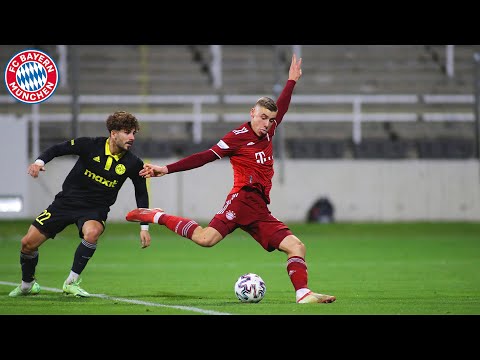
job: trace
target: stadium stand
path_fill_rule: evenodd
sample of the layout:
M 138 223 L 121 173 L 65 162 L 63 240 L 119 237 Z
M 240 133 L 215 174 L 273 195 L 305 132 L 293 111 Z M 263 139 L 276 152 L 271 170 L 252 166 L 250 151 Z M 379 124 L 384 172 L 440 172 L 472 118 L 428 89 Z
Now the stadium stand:
M 293 96 L 307 96 L 326 95 L 330 96 L 409 95 L 418 96 L 420 101 L 413 103 L 362 103 L 362 114 L 387 114 L 408 113 L 415 114 L 415 121 L 401 121 L 381 116 L 373 121 L 361 121 L 361 143 L 356 142 L 352 121 L 325 120 L 320 117 L 327 113 L 340 114 L 352 112 L 352 104 L 347 102 L 315 103 L 292 103 L 284 129 L 287 155 L 294 158 L 338 158 L 347 157 L 368 159 L 379 158 L 397 159 L 406 158 L 467 158 L 475 156 L 475 122 L 471 120 L 472 103 L 426 102 L 425 95 L 471 96 L 473 92 L 474 65 L 473 54 L 480 51 L 480 45 L 455 45 L 455 61 L 452 75 L 446 67 L 446 45 L 301 45 L 304 75 Z M 136 146 L 144 156 L 177 156 L 212 144 L 227 131 L 231 130 L 232 122 L 226 119 L 228 112 L 247 115 L 252 103 L 228 103 L 220 99 L 231 95 L 260 96 L 264 95 L 275 96 L 279 86 L 283 85 L 284 78 L 277 75 L 288 71 L 292 45 L 222 45 L 222 88 L 215 88 L 211 68 L 212 54 L 210 45 L 80 45 L 74 49 L 78 57 L 78 76 L 73 71 L 70 57 L 66 85 L 57 87 L 56 96 L 67 96 L 73 93 L 72 80 L 78 78 L 77 90 L 81 96 L 90 95 L 96 97 L 112 95 L 117 98 L 101 103 L 81 103 L 80 114 L 106 114 L 121 107 L 138 114 L 160 114 L 166 118 L 160 122 L 154 121 L 142 122 L 141 139 Z M 144 96 L 221 96 L 218 104 L 202 103 L 202 140 L 192 142 L 193 125 L 191 121 L 180 121 L 176 118 L 192 111 L 192 103 L 188 101 L 167 103 L 143 101 L 126 104 L 119 96 Z M 42 104 L 39 109 L 44 116 L 40 124 L 41 148 L 70 137 L 72 133 L 71 124 L 54 116 L 72 113 L 72 105 L 67 101 L 54 104 Z M 56 45 L 2 45 L 0 60 L 5 65 L 16 52 L 31 48 L 41 49 L 58 60 L 59 50 Z M 0 115 L 13 114 L 19 116 L 31 114 L 31 106 L 16 102 L 0 102 Z M 78 133 L 87 136 L 104 132 L 102 119 L 78 123 Z M 424 116 L 425 112 L 443 115 L 443 121 L 434 121 Z M 448 121 L 448 114 L 464 114 L 465 119 Z M 306 111 L 313 115 L 307 122 L 301 119 Z M 0 96 L 9 97 L 5 87 L 1 87 Z M 206 121 L 207 113 L 214 117 L 212 121 Z

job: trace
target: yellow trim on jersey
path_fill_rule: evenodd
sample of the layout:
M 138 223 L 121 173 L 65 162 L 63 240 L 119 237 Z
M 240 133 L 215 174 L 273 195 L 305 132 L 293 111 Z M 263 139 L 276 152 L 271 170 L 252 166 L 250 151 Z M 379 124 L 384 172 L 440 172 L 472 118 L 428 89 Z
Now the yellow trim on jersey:
M 107 160 L 104 169 L 108 171 L 109 170 L 110 170 L 113 160 L 112 158 L 113 158 L 117 161 L 119 161 L 121 158 L 125 153 L 126 152 L 119 153 L 121 154 L 114 155 L 111 153 L 109 145 L 109 138 L 107 138 L 105 145 L 105 155 L 107 155 Z
M 110 170 L 113 160 L 112 156 L 108 156 L 106 161 L 104 169 L 108 171 Z

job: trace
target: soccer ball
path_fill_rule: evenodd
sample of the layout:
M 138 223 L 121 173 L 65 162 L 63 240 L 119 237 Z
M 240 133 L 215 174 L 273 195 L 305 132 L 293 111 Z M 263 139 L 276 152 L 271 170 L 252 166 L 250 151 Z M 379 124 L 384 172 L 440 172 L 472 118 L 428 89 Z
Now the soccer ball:
M 237 297 L 241 302 L 248 303 L 257 303 L 261 301 L 264 297 L 266 292 L 266 287 L 265 283 L 262 278 L 258 275 L 253 273 L 246 273 L 238 278 L 236 282 L 234 287 L 235 293 Z

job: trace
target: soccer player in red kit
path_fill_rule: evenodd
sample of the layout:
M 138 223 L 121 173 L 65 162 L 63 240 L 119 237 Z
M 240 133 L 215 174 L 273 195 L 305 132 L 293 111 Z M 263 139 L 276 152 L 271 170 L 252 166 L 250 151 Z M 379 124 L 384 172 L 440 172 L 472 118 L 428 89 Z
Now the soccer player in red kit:
M 189 156 L 174 163 L 164 166 L 145 164 L 139 174 L 145 178 L 158 177 L 171 173 L 195 169 L 220 158 L 229 157 L 234 171 L 234 184 L 223 206 L 212 219 L 207 227 L 203 228 L 193 220 L 165 213 L 162 209 L 152 209 L 138 208 L 129 212 L 126 217 L 126 221 L 157 223 L 166 227 L 179 235 L 192 240 L 197 244 L 204 247 L 212 247 L 238 228 L 247 232 L 267 251 L 279 250 L 287 255 L 286 269 L 296 293 L 296 303 L 330 303 L 336 300 L 335 296 L 317 293 L 309 290 L 307 267 L 305 259 L 306 247 L 291 231 L 285 224 L 272 215 L 268 208 L 274 172 L 273 139 L 277 127 L 281 122 L 289 106 L 294 87 L 302 74 L 301 65 L 302 59 L 293 54 L 287 82 L 276 103 L 269 97 L 260 97 L 250 112 L 250 120 L 225 135 L 218 143 L 207 150 Z

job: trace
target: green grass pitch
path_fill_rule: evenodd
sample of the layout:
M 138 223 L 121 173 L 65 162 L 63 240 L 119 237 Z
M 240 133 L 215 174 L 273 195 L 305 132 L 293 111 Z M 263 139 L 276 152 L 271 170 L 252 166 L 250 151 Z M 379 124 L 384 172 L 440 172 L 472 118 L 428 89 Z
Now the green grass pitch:
M 110 222 L 100 240 L 95 254 L 82 275 L 82 287 L 95 296 L 88 298 L 76 298 L 63 295 L 60 289 L 70 269 L 74 252 L 80 240 L 75 226 L 70 226 L 54 239 L 49 239 L 40 249 L 37 279 L 43 290 L 38 296 L 11 298 L 7 295 L 21 280 L 19 260 L 20 241 L 31 221 L 5 221 L 0 221 L 0 315 L 266 315 L 480 315 L 480 223 L 414 223 L 360 224 L 348 223 L 326 224 L 290 224 L 292 230 L 306 245 L 310 288 L 315 291 L 336 295 L 337 301 L 331 304 L 296 304 L 294 292 L 285 268 L 286 256 L 280 252 L 267 253 L 247 234 L 238 230 L 212 248 L 202 248 L 160 226 L 151 225 L 152 243 L 149 248 L 140 249 L 138 224 Z M 257 273 L 265 280 L 267 288 L 265 299 L 255 304 L 239 303 L 232 289 L 238 276 L 247 272 Z

